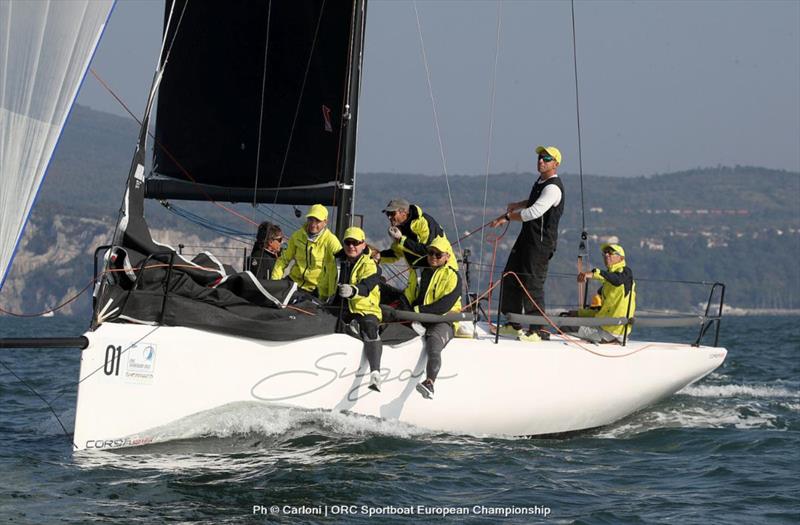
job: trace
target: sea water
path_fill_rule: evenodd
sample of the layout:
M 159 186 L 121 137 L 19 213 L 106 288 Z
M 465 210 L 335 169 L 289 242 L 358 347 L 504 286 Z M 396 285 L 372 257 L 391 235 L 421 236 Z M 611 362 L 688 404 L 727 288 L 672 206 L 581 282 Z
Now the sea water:
M 120 452 L 73 452 L 68 433 L 72 432 L 80 351 L 67 349 L 0 350 L 0 522 L 7 523 L 280 523 L 428 523 L 432 522 L 585 523 L 799 523 L 800 511 L 800 317 L 725 317 L 719 343 L 730 350 L 725 364 L 707 378 L 664 401 L 608 427 L 562 439 L 523 439 L 433 433 L 410 425 L 347 414 L 271 408 L 245 402 L 170 429 L 173 441 Z M 79 335 L 85 322 L 62 318 L 22 320 L 0 317 L 0 337 Z M 670 330 L 639 332 L 637 338 L 691 341 L 695 333 Z

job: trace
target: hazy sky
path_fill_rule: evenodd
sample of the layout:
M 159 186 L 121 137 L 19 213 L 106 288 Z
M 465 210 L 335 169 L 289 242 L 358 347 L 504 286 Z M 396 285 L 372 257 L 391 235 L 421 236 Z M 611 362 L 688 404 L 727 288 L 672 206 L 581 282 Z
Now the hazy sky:
M 621 1 L 575 1 L 584 172 L 608 175 L 644 175 L 709 166 L 742 164 L 800 171 L 800 1 L 673 0 Z M 446 1 L 418 0 L 417 4 L 436 102 L 448 174 L 484 174 L 489 143 L 491 89 L 499 13 L 500 34 L 490 172 L 533 170 L 533 147 L 539 143 L 558 145 L 564 156 L 561 173 L 579 171 L 570 7 L 569 1 Z M 369 0 L 364 73 L 359 121 L 358 170 L 439 174 L 443 171 L 413 3 L 405 0 Z M 160 46 L 163 1 L 118 1 L 92 66 L 137 113 L 141 115 Z M 77 102 L 121 115 L 124 111 L 89 75 Z

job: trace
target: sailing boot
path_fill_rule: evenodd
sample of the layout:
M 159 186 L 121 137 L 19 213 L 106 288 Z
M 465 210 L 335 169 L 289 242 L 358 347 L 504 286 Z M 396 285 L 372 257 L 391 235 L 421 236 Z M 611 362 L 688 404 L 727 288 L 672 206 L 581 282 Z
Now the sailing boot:
M 433 399 L 434 395 L 434 389 L 433 382 L 429 379 L 427 379 L 422 382 L 416 385 L 416 390 L 426 399 Z

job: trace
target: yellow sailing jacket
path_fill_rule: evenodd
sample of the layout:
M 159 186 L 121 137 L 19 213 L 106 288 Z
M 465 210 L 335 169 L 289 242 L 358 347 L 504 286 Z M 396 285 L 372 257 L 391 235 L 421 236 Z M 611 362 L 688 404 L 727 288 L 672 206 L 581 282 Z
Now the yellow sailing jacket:
M 337 280 L 337 268 L 334 255 L 342 249 L 341 243 L 332 232 L 326 228 L 312 242 L 309 238 L 305 227 L 301 227 L 291 235 L 288 245 L 276 262 L 270 277 L 275 280 L 283 278 L 285 270 L 290 261 L 294 260 L 295 264 L 290 271 L 289 276 L 301 289 L 311 292 L 318 289 L 318 294 L 321 299 L 326 300 L 334 294 Z
M 423 261 L 427 253 L 427 248 L 434 239 L 439 236 L 446 237 L 442 227 L 429 215 L 416 205 L 411 205 L 409 209 L 409 218 L 403 225 L 399 226 L 402 236 L 399 240 L 394 241 L 389 249 L 381 251 L 381 262 L 392 263 L 404 258 L 412 268 L 421 257 Z M 455 269 L 458 269 L 457 257 L 451 248 L 450 252 L 451 256 L 447 264 Z
M 458 271 L 448 265 L 444 265 L 435 269 L 430 267 L 419 269 L 411 273 L 405 295 L 416 312 L 443 315 L 450 312 L 461 312 L 462 281 Z M 454 327 L 457 329 L 458 323 L 454 323 Z
M 624 260 L 613 265 L 607 270 L 593 269 L 594 278 L 601 282 L 602 286 L 599 292 L 602 298 L 602 305 L 599 310 L 582 309 L 578 312 L 580 317 L 606 317 L 610 318 L 619 317 L 634 317 L 636 308 L 636 289 L 631 269 L 627 268 Z M 631 326 L 622 326 L 611 325 L 600 327 L 612 334 L 620 336 L 631 331 Z M 630 311 L 628 311 L 629 300 L 630 298 Z
M 379 287 L 380 277 L 380 273 L 376 263 L 369 255 L 368 250 L 365 250 L 353 266 L 350 276 L 349 283 L 357 288 L 357 295 L 347 300 L 350 312 L 363 315 L 373 315 L 377 317 L 379 321 L 382 319 L 380 305 L 380 291 Z

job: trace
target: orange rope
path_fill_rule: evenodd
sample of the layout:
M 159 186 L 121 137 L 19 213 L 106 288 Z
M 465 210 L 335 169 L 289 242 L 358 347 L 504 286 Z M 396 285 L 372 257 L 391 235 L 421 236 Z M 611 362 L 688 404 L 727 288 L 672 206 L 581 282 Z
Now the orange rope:
M 154 142 L 170 159 L 189 181 L 196 184 L 197 182 L 188 171 L 171 153 L 162 143 L 157 140 L 153 134 L 148 131 L 148 135 L 152 138 Z M 142 122 L 133 113 L 121 99 L 99 75 L 93 68 L 90 68 L 90 72 L 100 83 L 122 106 L 129 115 L 141 126 Z M 201 187 L 199 187 L 201 191 L 209 202 L 218 207 L 243 220 L 257 227 L 258 223 L 234 210 L 216 201 Z
M 51 309 L 39 313 L 31 314 L 11 312 L 0 307 L 0 313 L 1 313 L 15 317 L 26 318 L 40 317 L 56 311 L 64 307 L 74 301 L 91 287 L 95 282 L 94 277 L 86 286 L 75 295 L 63 303 Z
M 503 276 L 512 275 L 517 281 L 520 287 L 525 293 L 527 297 L 549 324 L 564 338 L 568 344 L 571 343 L 585 351 L 598 356 L 612 358 L 625 357 L 641 351 L 653 345 L 646 345 L 642 347 L 623 354 L 606 354 L 594 351 L 586 347 L 579 343 L 579 339 L 568 335 L 564 332 L 548 317 L 544 311 L 532 297 L 528 290 L 526 289 L 518 275 L 514 272 L 507 272 L 503 274 Z
M 88 284 L 76 294 L 56 307 L 37 313 L 18 313 L 6 310 L 0 307 L 0 313 L 15 317 L 26 318 L 40 317 L 54 312 L 66 306 L 74 301 L 84 293 L 96 282 L 98 278 L 106 274 L 132 271 L 136 272 L 148 269 L 168 267 L 170 265 L 163 263 L 147 265 L 146 267 L 141 268 L 123 269 L 111 269 L 103 271 L 98 277 L 92 278 Z M 189 268 L 212 272 L 219 272 L 219 270 L 205 267 L 182 264 L 183 265 L 173 265 L 173 268 Z M 312 316 L 317 315 L 312 312 L 293 306 L 287 304 L 287 308 Z

